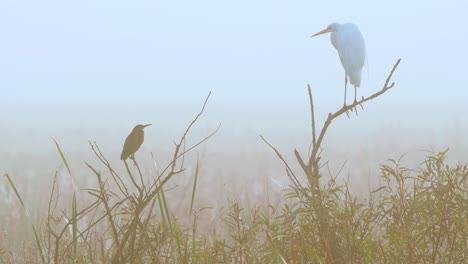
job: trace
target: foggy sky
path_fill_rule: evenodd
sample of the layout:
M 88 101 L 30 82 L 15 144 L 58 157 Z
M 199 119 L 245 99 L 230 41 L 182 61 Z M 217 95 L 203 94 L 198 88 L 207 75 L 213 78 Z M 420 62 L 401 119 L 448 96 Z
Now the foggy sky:
M 466 101 L 468 97 L 466 68 L 468 40 L 466 12 L 468 5 L 467 1 L 426 1 L 410 2 L 401 0 L 388 2 L 362 1 L 236 1 L 230 2 L 209 0 L 191 1 L 37 1 L 3 0 L 0 4 L 0 73 L 2 146 L 5 152 L 16 151 L 11 143 L 42 144 L 53 147 L 48 140 L 53 136 L 69 142 L 79 134 L 81 144 L 91 138 L 105 141 L 111 132 L 119 142 L 136 123 L 155 123 L 153 140 L 170 140 L 176 136 L 161 138 L 163 134 L 179 133 L 183 126 L 197 111 L 208 91 L 213 93 L 200 134 L 223 122 L 221 142 L 229 141 L 233 134 L 249 134 L 258 141 L 258 134 L 265 134 L 277 141 L 284 140 L 292 145 L 306 138 L 309 132 L 308 102 L 306 84 L 312 84 L 320 121 L 324 119 L 327 113 L 341 106 L 343 89 L 343 69 L 327 34 L 314 39 L 309 37 L 333 22 L 352 22 L 357 24 L 365 38 L 368 57 L 359 94 L 368 95 L 381 88 L 391 68 L 399 57 L 403 61 L 394 76 L 396 87 L 376 102 L 371 102 L 363 114 L 354 118 L 355 126 L 347 121 L 336 125 L 337 138 L 345 140 L 347 135 L 368 131 L 361 136 L 392 134 L 396 126 L 403 134 L 416 130 L 429 132 L 426 144 L 431 145 L 430 133 L 451 135 L 453 131 L 466 129 Z

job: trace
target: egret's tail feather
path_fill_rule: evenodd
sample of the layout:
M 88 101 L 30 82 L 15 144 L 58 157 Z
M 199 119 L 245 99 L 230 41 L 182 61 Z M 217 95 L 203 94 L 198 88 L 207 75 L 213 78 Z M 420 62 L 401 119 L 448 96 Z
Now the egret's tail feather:
M 350 83 L 356 87 L 360 87 L 361 81 L 361 69 L 352 69 L 348 72 Z

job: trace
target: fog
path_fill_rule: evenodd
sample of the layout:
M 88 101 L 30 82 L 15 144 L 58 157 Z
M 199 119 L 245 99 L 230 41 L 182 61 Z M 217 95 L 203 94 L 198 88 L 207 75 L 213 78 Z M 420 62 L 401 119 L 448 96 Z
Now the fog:
M 198 155 L 201 167 L 200 191 L 209 194 L 207 200 L 230 195 L 250 197 L 248 202 L 255 204 L 259 194 L 265 194 L 265 188 L 276 188 L 278 193 L 289 184 L 282 165 L 271 150 L 259 139 L 262 134 L 294 164 L 293 149 L 297 148 L 305 157 L 310 143 L 310 110 L 306 84 L 312 87 L 319 127 L 329 113 L 342 106 L 343 69 L 327 35 L 311 39 L 310 35 L 323 29 L 331 22 L 355 22 L 366 39 L 368 57 L 358 95 L 369 95 L 381 89 L 389 72 L 398 58 L 403 59 L 392 80 L 396 83 L 392 90 L 366 105 L 359 115 L 339 118 L 332 125 L 324 143 L 324 161 L 329 161 L 330 172 L 335 175 L 345 163 L 339 176 L 359 191 L 378 185 L 378 166 L 390 158 L 397 159 L 406 153 L 405 160 L 409 166 L 417 166 L 427 150 L 441 151 L 450 148 L 450 161 L 465 163 L 468 157 L 467 76 L 466 69 L 468 38 L 465 1 L 409 3 L 405 0 L 379 4 L 372 1 L 333 2 L 237 1 L 230 3 L 215 1 L 83 1 L 72 3 L 60 1 L 14 1 L 0 2 L 0 93 L 0 173 L 12 175 L 26 188 L 33 188 L 38 181 L 47 186 L 56 171 L 64 171 L 64 166 L 51 137 L 59 142 L 74 172 L 92 182 L 93 176 L 84 165 L 84 161 L 97 163 L 88 142 L 96 141 L 113 164 L 123 170 L 119 158 L 123 142 L 135 124 L 154 123 L 146 131 L 145 143 L 136 155 L 150 171 L 154 166 L 150 153 L 154 154 L 158 166 L 168 161 L 178 138 L 199 110 L 208 92 L 212 93 L 205 112 L 189 136 L 189 142 L 194 143 L 222 124 L 218 134 L 192 153 L 190 160 L 192 170 Z M 192 181 L 188 172 L 180 182 L 187 185 Z

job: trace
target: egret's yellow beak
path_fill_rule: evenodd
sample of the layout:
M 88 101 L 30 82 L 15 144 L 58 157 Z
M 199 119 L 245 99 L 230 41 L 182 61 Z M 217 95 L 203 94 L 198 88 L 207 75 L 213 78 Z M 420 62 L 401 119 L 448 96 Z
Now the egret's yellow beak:
M 323 30 L 311 36 L 312 37 L 313 37 L 323 34 L 331 32 L 331 27 L 328 27 Z

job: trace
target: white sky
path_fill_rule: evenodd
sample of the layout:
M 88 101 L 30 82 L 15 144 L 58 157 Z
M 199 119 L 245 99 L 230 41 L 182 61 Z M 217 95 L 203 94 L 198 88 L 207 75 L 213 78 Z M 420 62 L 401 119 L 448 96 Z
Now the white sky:
M 365 37 L 369 62 L 363 77 L 362 93 L 366 94 L 380 87 L 393 63 L 400 57 L 403 61 L 394 79 L 399 87 L 382 101 L 389 103 L 407 103 L 429 104 L 435 101 L 451 105 L 464 102 L 468 95 L 465 88 L 468 81 L 466 62 L 468 58 L 468 20 L 466 16 L 468 1 L 265 1 L 219 1 L 209 0 L 187 1 L 40 1 L 1 0 L 0 5 L 0 86 L 3 100 L 12 103 L 24 102 L 45 103 L 156 103 L 180 100 L 189 102 L 211 90 L 215 93 L 216 101 L 238 104 L 245 100 L 251 103 L 281 101 L 294 104 L 297 98 L 306 95 L 304 88 L 307 82 L 327 93 L 321 100 L 333 101 L 342 94 L 343 71 L 336 53 L 329 41 L 329 36 L 312 39 L 308 37 L 333 22 L 355 22 Z
M 258 134 L 278 133 L 294 137 L 293 131 L 306 136 L 309 125 L 306 85 L 310 83 L 313 88 L 318 111 L 322 116 L 342 105 L 343 83 L 343 69 L 327 35 L 312 39 L 310 35 L 322 29 L 332 22 L 352 22 L 358 25 L 366 41 L 368 60 L 359 94 L 368 95 L 381 88 L 389 71 L 398 58 L 402 58 L 401 64 L 394 76 L 395 88 L 376 102 L 371 102 L 364 113 L 353 120 L 385 127 L 388 122 L 415 127 L 429 124 L 441 130 L 447 125 L 445 121 L 466 123 L 467 102 L 468 20 L 466 16 L 468 1 L 284 1 L 248 0 L 226 1 L 205 0 L 189 1 L 97 1 L 93 0 L 71 1 L 41 1 L 1 0 L 0 5 L 0 111 L 0 127 L 7 133 L 2 142 L 11 142 L 16 134 L 16 125 L 29 124 L 46 137 L 59 135 L 66 130 L 48 125 L 61 124 L 85 128 L 99 124 L 115 128 L 121 140 L 136 123 L 162 123 L 166 129 L 172 127 L 167 120 L 175 119 L 181 128 L 198 109 L 194 107 L 179 116 L 171 111 L 189 105 L 200 105 L 209 90 L 213 92 L 207 117 L 212 128 L 218 122 L 223 122 L 224 131 L 254 131 L 256 141 Z M 335 125 L 345 131 L 352 128 L 352 122 Z M 91 131 L 83 137 L 92 137 Z M 74 110 L 65 106 L 74 105 Z

